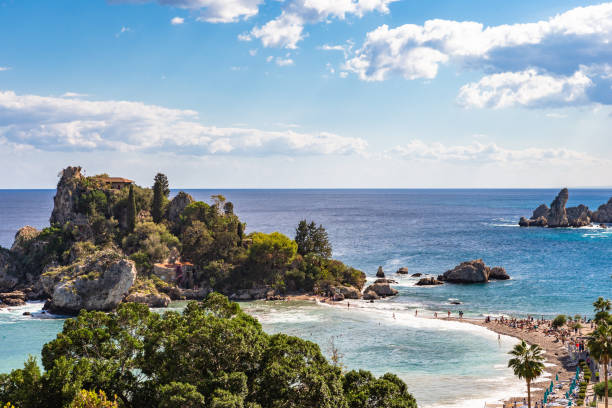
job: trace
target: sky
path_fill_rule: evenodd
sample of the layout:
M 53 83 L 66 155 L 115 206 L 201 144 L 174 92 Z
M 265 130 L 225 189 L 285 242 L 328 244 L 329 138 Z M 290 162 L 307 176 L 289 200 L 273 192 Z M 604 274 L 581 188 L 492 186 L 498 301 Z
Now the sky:
M 612 4 L 592 1 L 407 0 L 0 0 L 0 172 L 0 188 L 53 188 L 61 168 L 80 164 L 89 175 L 105 172 L 150 186 L 155 172 L 166 173 L 173 188 L 505 188 L 610 187 L 612 167 Z

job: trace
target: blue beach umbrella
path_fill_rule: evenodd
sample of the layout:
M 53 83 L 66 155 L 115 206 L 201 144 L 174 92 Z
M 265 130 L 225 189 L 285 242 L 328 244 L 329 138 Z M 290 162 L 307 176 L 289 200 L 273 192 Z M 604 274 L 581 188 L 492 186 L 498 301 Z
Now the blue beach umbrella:
M 556 379 L 554 380 L 558 382 L 559 380 L 559 378 L 558 373 L 555 378 Z

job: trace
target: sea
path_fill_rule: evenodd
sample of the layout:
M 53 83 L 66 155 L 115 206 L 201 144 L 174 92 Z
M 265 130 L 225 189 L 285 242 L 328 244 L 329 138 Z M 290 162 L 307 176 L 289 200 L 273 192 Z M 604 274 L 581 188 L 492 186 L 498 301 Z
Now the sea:
M 235 211 L 247 225 L 247 231 L 278 232 L 294 237 L 296 224 L 304 218 L 321 224 L 328 230 L 334 257 L 365 272 L 372 281 L 379 266 L 397 282 L 398 297 L 377 302 L 351 301 L 351 307 L 303 301 L 285 302 L 246 302 L 241 307 L 258 318 L 265 330 L 271 333 L 281 332 L 313 340 L 328 357 L 333 347 L 339 352 L 344 369 L 367 369 L 379 375 L 392 371 L 403 379 L 422 407 L 482 407 L 484 403 L 523 394 L 524 387 L 507 367 L 508 353 L 517 339 L 498 335 L 478 326 L 432 318 L 435 313 L 456 315 L 462 310 L 466 317 L 528 316 L 551 318 L 557 314 L 593 316 L 592 303 L 599 296 L 612 297 L 612 230 L 597 226 L 575 229 L 519 228 L 518 219 L 529 215 L 541 203 L 551 203 L 558 191 L 551 189 L 472 189 L 262 190 L 185 190 L 196 199 L 208 201 L 213 194 L 221 194 L 234 203 Z M 42 319 L 40 302 L 18 308 L 0 309 L 0 373 L 20 367 L 28 355 L 39 356 L 41 347 L 61 330 L 64 318 Z M 23 225 L 46 227 L 53 204 L 53 190 L 0 190 L 0 246 L 10 247 L 15 233 Z M 511 280 L 472 285 L 415 286 L 417 277 L 394 274 L 401 267 L 408 267 L 410 274 L 438 275 L 464 261 L 480 258 L 492 266 L 504 266 Z M 568 206 L 584 204 L 594 209 L 611 199 L 612 189 L 572 189 Z M 185 305 L 176 303 L 170 309 L 179 309 Z M 23 311 L 31 311 L 35 317 L 24 316 Z

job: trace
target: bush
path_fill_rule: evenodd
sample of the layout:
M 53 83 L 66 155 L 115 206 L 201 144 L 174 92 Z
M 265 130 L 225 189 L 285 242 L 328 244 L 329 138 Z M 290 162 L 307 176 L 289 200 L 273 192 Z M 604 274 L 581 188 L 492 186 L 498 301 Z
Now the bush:
M 552 323 L 552 327 L 556 329 L 561 327 L 565 325 L 567 321 L 567 317 L 564 315 L 560 315 L 556 316 Z
M 114 401 L 109 401 L 104 391 L 100 391 L 97 393 L 93 391 L 81 390 L 70 404 L 69 408 L 118 408 L 118 404 L 116 403 L 116 397 Z
M 604 397 L 605 391 L 605 384 L 603 381 L 596 384 L 593 389 L 594 389 L 595 394 L 599 397 Z M 608 379 L 608 384 L 609 392 L 612 391 L 612 379 L 610 379 L 609 381 Z

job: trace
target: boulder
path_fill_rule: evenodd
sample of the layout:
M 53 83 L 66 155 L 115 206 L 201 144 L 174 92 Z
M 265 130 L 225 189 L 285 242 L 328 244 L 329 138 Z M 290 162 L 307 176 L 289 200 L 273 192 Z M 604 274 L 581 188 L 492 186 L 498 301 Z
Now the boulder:
M 426 278 L 422 278 L 415 284 L 418 286 L 426 286 L 441 285 L 444 283 L 443 282 L 438 280 L 434 277 L 424 277 Z
M 134 283 L 137 273 L 134 262 L 125 258 L 111 250 L 105 250 L 92 255 L 79 264 L 75 264 L 65 267 L 49 268 L 41 278 L 46 291 L 50 293 L 51 298 L 48 308 L 53 312 L 65 314 L 77 314 L 81 309 L 106 311 L 113 310 L 124 298 Z
M 402 267 L 398 269 L 397 274 L 400 274 L 405 275 L 409 273 L 409 271 L 407 267 Z
M 385 276 L 382 266 L 379 266 L 378 271 L 377 269 L 376 277 L 379 278 L 384 278 Z
M 599 227 L 603 229 L 607 229 L 608 228 L 606 224 L 600 224 Z
M 548 206 L 545 204 L 541 204 L 540 206 L 535 209 L 532 215 L 531 219 L 534 220 L 538 219 L 538 218 L 542 217 L 546 218 L 547 217 L 550 210 Z
M 145 304 L 152 308 L 156 308 L 167 307 L 171 300 L 169 296 L 165 294 L 157 293 L 153 293 L 135 292 L 130 294 L 125 298 L 125 302 L 129 302 Z
M 382 283 L 393 284 L 397 284 L 398 282 L 392 279 L 384 278 L 378 278 L 380 279 L 376 279 L 374 283 Z
M 371 290 L 366 290 L 363 295 L 363 299 L 366 300 L 377 300 L 380 298 L 377 294 L 377 293 Z
M 519 226 L 524 227 L 546 227 L 548 222 L 546 218 L 542 216 L 536 219 L 528 219 L 524 217 L 522 217 L 519 221 Z
M 420 273 L 415 273 L 410 276 L 412 277 L 420 277 L 424 274 Z
M 333 297 L 332 295 L 332 300 L 335 301 L 342 301 L 346 298 L 340 293 L 334 293 Z
M 442 276 L 437 278 L 441 280 L 452 283 L 483 283 L 488 281 L 490 270 L 481 259 L 464 262 L 452 269 L 447 271 Z
M 592 221 L 599 223 L 612 223 L 612 198 L 610 198 L 608 202 L 598 207 L 598 209 L 592 213 Z
M 338 293 L 342 295 L 344 299 L 360 299 L 361 297 L 361 293 L 357 288 L 350 286 L 340 286 L 335 288 L 335 293 Z
M 21 291 L 14 291 L 12 292 L 0 293 L 0 307 L 7 306 L 20 306 L 25 304 L 26 298 L 26 294 Z
M 491 267 L 489 275 L 489 279 L 502 280 L 506 280 L 510 279 L 510 278 L 505 269 L 506 268 L 500 267 Z
M 390 287 L 389 283 L 375 283 L 369 286 L 368 286 L 364 292 L 365 293 L 371 291 L 375 293 L 380 297 L 394 296 L 398 294 L 398 291 L 395 289 Z
M 167 211 L 167 216 L 168 220 L 172 223 L 177 223 L 180 221 L 180 217 L 186 207 L 190 204 L 194 202 L 194 200 L 192 196 L 182 191 L 181 191 L 171 200 L 168 206 Z

